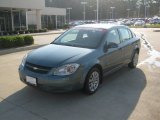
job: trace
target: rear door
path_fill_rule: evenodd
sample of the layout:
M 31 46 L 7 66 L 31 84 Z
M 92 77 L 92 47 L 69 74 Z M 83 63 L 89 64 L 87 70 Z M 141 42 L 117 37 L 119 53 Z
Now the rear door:
M 134 47 L 133 43 L 134 45 L 133 40 L 133 36 L 130 30 L 126 28 L 120 27 L 122 28 L 118 28 L 118 29 L 120 36 L 121 41 L 122 53 L 124 55 L 123 59 L 124 63 L 126 63 L 130 62 L 132 53 L 134 48 L 132 47 Z

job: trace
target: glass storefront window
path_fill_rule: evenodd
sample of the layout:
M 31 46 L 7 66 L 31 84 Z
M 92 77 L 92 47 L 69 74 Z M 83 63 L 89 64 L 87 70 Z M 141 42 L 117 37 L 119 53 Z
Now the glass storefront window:
M 22 30 L 26 29 L 26 20 L 25 11 L 24 11 L 18 10 L 20 11 L 14 11 L 13 14 L 14 26 L 15 30 Z
M 11 29 L 11 15 L 10 11 L 6 10 L 0 10 L 0 31 L 10 31 Z
M 13 14 L 12 14 L 11 15 L 11 10 L 3 9 L 1 10 L 0 11 L 0 31 L 12 31 L 12 21 L 11 16 L 13 15 L 13 23 L 14 30 L 25 30 L 26 28 L 26 14 L 25 10 L 13 10 Z
M 56 29 L 56 16 L 55 15 L 47 16 L 49 15 L 44 15 L 41 17 L 42 23 L 42 28 L 55 29 Z M 64 25 L 65 21 L 65 17 L 63 16 L 57 16 L 57 28 L 62 28 Z

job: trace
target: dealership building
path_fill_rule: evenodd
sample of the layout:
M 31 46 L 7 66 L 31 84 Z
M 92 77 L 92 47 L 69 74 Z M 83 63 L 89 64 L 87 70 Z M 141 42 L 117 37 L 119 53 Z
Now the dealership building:
M 62 8 L 56 8 L 51 6 L 49 7 L 46 6 L 51 3 L 49 3 L 50 1 L 53 5 L 53 1 L 51 0 L 0 0 L 0 32 L 7 31 L 23 30 L 27 30 L 31 28 L 40 29 L 44 28 L 53 29 L 59 28 L 63 26 L 64 26 L 66 17 L 66 9 Z

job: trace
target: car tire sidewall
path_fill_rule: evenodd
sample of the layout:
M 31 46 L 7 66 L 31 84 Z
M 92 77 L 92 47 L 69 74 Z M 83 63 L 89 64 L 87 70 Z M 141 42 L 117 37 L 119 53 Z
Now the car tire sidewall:
M 135 56 L 137 55 L 138 58 L 139 56 L 139 55 L 138 51 L 135 51 L 133 56 L 132 60 L 128 65 L 129 68 L 136 68 L 137 64 L 136 65 L 134 64 Z
M 86 94 L 91 94 L 95 93 L 98 89 L 101 81 L 101 74 L 99 69 L 95 67 L 96 68 L 92 68 L 88 73 L 85 81 L 84 88 L 85 89 L 83 89 Z M 95 91 L 91 91 L 89 87 L 89 79 L 93 72 L 97 72 L 99 75 L 99 81 L 97 89 Z

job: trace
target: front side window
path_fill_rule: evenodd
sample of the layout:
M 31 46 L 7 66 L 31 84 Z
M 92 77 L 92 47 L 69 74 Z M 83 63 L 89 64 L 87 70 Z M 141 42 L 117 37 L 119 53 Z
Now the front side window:
M 69 30 L 69 31 L 62 35 L 56 40 L 52 43 L 55 44 L 56 44 L 68 46 L 80 47 L 89 48 L 95 48 L 99 45 L 102 40 L 102 39 L 106 32 L 107 31 L 103 29 L 87 28 L 76 28 Z
M 107 44 L 114 43 L 118 44 L 116 45 L 120 44 L 120 42 L 119 35 L 117 30 L 112 30 L 108 32 L 107 37 Z
M 125 28 L 122 28 L 118 29 L 121 36 L 121 40 L 124 41 L 129 40 L 130 39 L 130 35 L 128 30 Z

